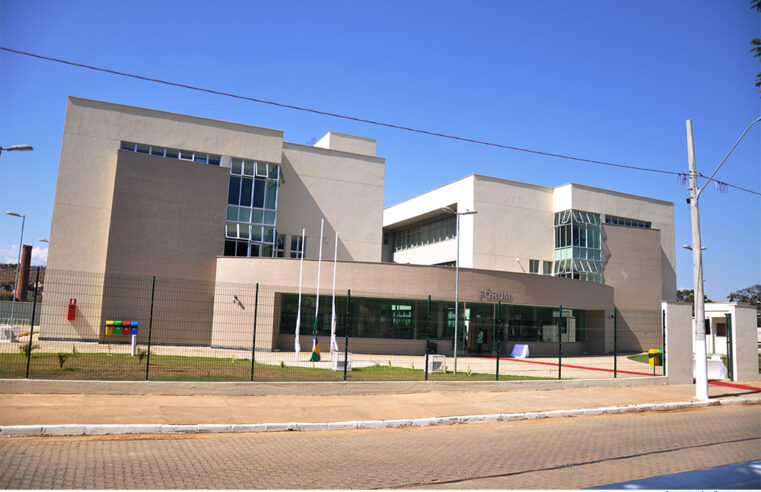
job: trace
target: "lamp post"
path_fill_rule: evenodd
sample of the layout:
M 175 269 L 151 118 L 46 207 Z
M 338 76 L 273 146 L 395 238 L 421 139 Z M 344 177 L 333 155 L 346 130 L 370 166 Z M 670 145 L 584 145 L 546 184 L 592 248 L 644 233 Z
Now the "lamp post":
M 0 147 L 0 154 L 1 156 L 3 150 L 8 151 L 32 151 L 33 147 L 30 145 L 13 145 L 15 146 L 5 147 Z
M 12 300 L 11 315 L 10 320 L 11 330 L 13 328 L 14 318 L 15 305 L 16 299 L 18 292 L 19 268 L 20 266 L 21 252 L 23 240 L 23 236 L 25 221 L 25 215 L 22 215 L 15 212 L 7 211 L 6 215 L 18 217 L 22 218 L 22 224 L 19 245 L 18 261 L 17 262 L 16 275 L 14 281 L 14 289 L 12 295 Z
M 694 342 L 695 360 L 696 400 L 708 400 L 708 394 L 706 342 L 703 282 L 702 253 L 699 212 L 699 197 L 729 156 L 752 126 L 761 121 L 761 117 L 755 120 L 749 125 L 702 187 L 698 189 L 698 173 L 696 169 L 692 125 L 691 119 L 686 122 L 689 168 L 690 196 L 688 200 L 691 210 L 692 242 L 694 289 L 695 338 Z
M 453 350 L 454 358 L 454 367 L 453 374 L 457 374 L 457 346 L 459 317 L 459 258 L 460 236 L 460 216 L 476 214 L 478 212 L 468 210 L 461 212 L 455 210 L 450 207 L 442 207 L 441 210 L 456 215 L 456 234 L 457 238 L 456 255 L 456 283 L 455 306 L 455 326 Z

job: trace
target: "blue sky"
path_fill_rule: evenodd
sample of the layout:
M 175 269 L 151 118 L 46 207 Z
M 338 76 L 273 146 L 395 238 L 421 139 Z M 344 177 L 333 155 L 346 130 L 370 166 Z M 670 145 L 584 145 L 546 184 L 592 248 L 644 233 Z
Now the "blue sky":
M 693 119 L 698 170 L 710 174 L 749 123 L 761 114 L 761 100 L 753 81 L 761 66 L 749 53 L 750 39 L 761 36 L 761 17 L 748 0 L 603 2 L 516 1 L 448 2 L 444 1 L 324 2 L 70 1 L 0 0 L 0 45 L 102 67 L 334 112 L 510 145 L 601 160 L 678 171 L 687 170 L 685 120 Z M 34 152 L 4 152 L 0 158 L 0 209 L 27 214 L 25 244 L 35 244 L 35 263 L 44 262 L 46 245 L 36 241 L 49 235 L 67 95 L 77 96 L 282 129 L 288 142 L 307 143 L 331 130 L 377 138 L 379 155 L 386 158 L 385 205 L 390 205 L 469 174 L 478 173 L 550 186 L 576 182 L 675 202 L 678 286 L 692 288 L 691 255 L 680 246 L 691 242 L 687 187 L 671 176 L 611 168 L 462 143 L 132 80 L 0 52 L 0 145 L 32 144 Z M 724 195 L 710 185 L 701 198 L 706 294 L 722 301 L 728 292 L 761 282 L 761 197 L 732 189 Z M 750 131 L 716 178 L 761 192 L 761 123 Z M 0 219 L 0 261 L 16 261 L 20 220 L 3 215 Z

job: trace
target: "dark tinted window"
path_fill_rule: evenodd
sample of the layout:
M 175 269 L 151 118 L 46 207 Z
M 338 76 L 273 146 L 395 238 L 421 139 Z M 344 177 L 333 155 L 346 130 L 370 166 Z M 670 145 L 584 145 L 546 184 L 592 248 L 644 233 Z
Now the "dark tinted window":
M 250 206 L 251 204 L 252 180 L 249 178 L 242 178 L 242 184 L 240 202 L 240 206 Z
M 239 205 L 240 187 L 240 182 L 241 178 L 232 176 L 231 175 L 230 180 L 228 199 L 228 204 L 235 205 Z
M 224 256 L 235 256 L 235 241 L 225 241 L 224 252 Z
M 265 181 L 261 179 L 255 179 L 254 198 L 253 206 L 259 208 L 263 208 L 264 204 L 264 199 Z

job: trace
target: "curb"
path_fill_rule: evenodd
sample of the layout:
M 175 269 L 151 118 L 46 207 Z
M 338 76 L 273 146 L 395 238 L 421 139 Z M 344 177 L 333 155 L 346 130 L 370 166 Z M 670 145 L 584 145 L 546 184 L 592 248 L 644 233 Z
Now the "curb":
M 747 405 L 761 405 L 761 397 L 747 398 L 721 399 L 716 400 L 639 404 L 582 409 L 455 416 L 408 419 L 368 420 L 318 423 L 310 422 L 243 424 L 195 424 L 189 425 L 167 424 L 108 424 L 32 425 L 0 426 L 0 437 L 107 435 L 152 434 L 240 433 L 280 432 L 295 431 L 304 432 L 334 430 L 375 429 L 409 427 L 416 427 L 528 420 L 606 415 L 655 411 L 667 411 L 714 406 Z

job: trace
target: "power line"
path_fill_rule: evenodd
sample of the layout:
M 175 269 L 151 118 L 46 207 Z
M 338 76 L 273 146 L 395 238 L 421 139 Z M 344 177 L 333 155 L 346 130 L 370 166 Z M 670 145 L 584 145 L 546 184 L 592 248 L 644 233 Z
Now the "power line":
M 180 83 L 113 70 L 32 53 L 0 46 L 0 50 L 44 60 L 135 79 L 217 95 L 223 96 L 300 111 L 384 127 L 481 145 L 551 157 L 571 160 L 588 163 L 647 172 L 675 175 L 680 179 L 685 173 L 680 172 L 615 163 L 524 148 L 464 137 L 436 132 L 346 115 L 272 101 Z M 726 183 L 719 182 L 720 184 L 761 196 L 761 193 L 750 190 Z

